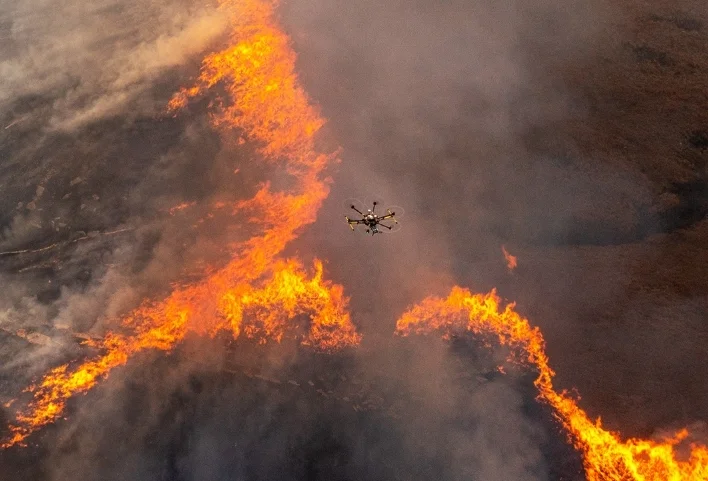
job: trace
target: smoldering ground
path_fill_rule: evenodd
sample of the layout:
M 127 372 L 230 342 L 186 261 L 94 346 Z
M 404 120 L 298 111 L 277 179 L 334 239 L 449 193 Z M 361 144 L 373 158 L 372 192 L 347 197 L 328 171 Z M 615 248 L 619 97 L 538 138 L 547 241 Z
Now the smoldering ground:
M 622 298 L 638 264 L 611 265 L 625 254 L 623 242 L 639 242 L 662 222 L 650 213 L 657 202 L 655 186 L 637 169 L 597 158 L 557 125 L 591 115 L 593 106 L 559 71 L 593 67 L 607 20 L 618 12 L 601 5 L 513 2 L 498 8 L 481 2 L 459 3 L 292 2 L 282 8 L 282 18 L 300 55 L 298 67 L 305 87 L 330 120 L 327 134 L 343 145 L 343 163 L 334 174 L 333 192 L 317 221 L 293 247 L 303 256 L 319 255 L 327 260 L 327 271 L 352 297 L 352 314 L 365 336 L 363 349 L 340 356 L 313 356 L 286 346 L 271 354 L 238 343 L 235 355 L 206 340 L 190 339 L 172 355 L 149 353 L 136 358 L 87 395 L 71 401 L 68 417 L 36 435 L 37 447 L 2 452 L 3 474 L 18 479 L 143 479 L 402 478 L 558 479 L 577 476 L 578 460 L 542 407 L 535 403 L 528 377 L 493 375 L 497 358 L 475 348 L 452 353 L 436 340 L 392 341 L 393 322 L 408 304 L 430 294 L 444 294 L 455 281 L 481 291 L 497 286 L 544 328 L 552 360 L 566 386 L 579 385 L 585 398 L 604 400 L 601 380 L 610 370 L 589 370 L 587 365 L 603 365 L 602 337 L 617 334 L 589 323 L 610 299 Z M 223 260 L 223 243 L 234 237 L 231 220 L 192 230 L 209 199 L 243 195 L 259 174 L 233 175 L 233 157 L 248 161 L 247 152 L 232 152 L 208 126 L 205 104 L 173 117 L 160 115 L 171 94 L 197 72 L 201 51 L 219 43 L 219 15 L 184 3 L 86 5 L 76 1 L 58 15 L 48 15 L 44 4 L 2 5 L 13 53 L 29 45 L 30 61 L 18 54 L 2 65 L 11 86 L 3 135 L 4 251 L 31 250 L 58 243 L 60 249 L 3 257 L 5 281 L 13 287 L 2 304 L 11 333 L 23 327 L 48 334 L 55 342 L 41 348 L 3 333 L 3 392 L 12 397 L 43 369 L 86 353 L 56 331 L 58 326 L 90 331 L 97 319 L 124 311 L 148 294 L 159 297 L 173 280 L 200 270 L 204 260 Z M 342 199 L 375 196 L 406 208 L 403 230 L 395 236 L 373 239 L 353 236 L 342 223 Z M 510 277 L 501 258 L 500 243 L 510 243 L 522 253 L 518 273 Z M 571 250 L 574 245 L 621 245 L 589 276 L 599 254 Z M 354 410 L 355 382 L 367 383 L 363 393 L 385 408 Z M 595 402 L 596 413 L 612 417 L 613 402 Z M 173 216 L 168 209 L 185 201 L 198 204 Z M 165 60 L 161 44 L 181 53 Z M 706 397 L 696 392 L 688 411 Z M 129 230 L 116 236 L 103 235 L 126 226 Z M 635 409 L 647 420 L 653 409 Z M 701 355 L 696 343 L 688 359 Z M 639 260 L 659 254 L 638 252 Z M 571 254 L 556 246 L 570 244 Z
M 370 354 L 358 350 L 336 356 L 305 352 L 288 342 L 278 346 L 264 347 L 241 341 L 228 347 L 212 340 L 190 339 L 169 356 L 145 354 L 113 373 L 110 378 L 77 402 L 72 402 L 69 415 L 73 422 L 54 424 L 34 438 L 40 443 L 11 457 L 4 453 L 4 471 L 35 479 L 555 479 L 581 479 L 579 457 L 557 434 L 557 426 L 547 410 L 533 401 L 532 377 L 516 372 L 504 377 L 495 370 L 505 354 L 489 351 L 469 338 L 452 343 L 429 339 L 401 339 L 395 349 L 373 363 Z
M 3 333 L 23 331 L 44 335 L 40 354 L 7 355 L 4 368 L 35 375 L 47 366 L 39 360 L 57 361 L 47 351 L 63 356 L 61 331 L 88 333 L 102 329 L 97 320 L 120 315 L 147 296 L 164 295 L 171 281 L 202 271 L 207 263 L 218 262 L 227 254 L 225 246 L 241 237 L 218 214 L 213 222 L 200 222 L 214 201 L 240 198 L 254 188 L 234 174 L 240 162 L 215 133 L 204 113 L 173 116 L 166 111 L 167 102 L 189 74 L 196 74 L 204 50 L 223 44 L 226 24 L 215 4 L 196 6 L 183 2 L 142 3 L 138 2 L 66 2 L 60 5 L 41 2 L 9 3 L 3 4 L 2 38 L 5 45 L 0 63 L 5 88 L 1 100 L 2 199 L 0 252 L 5 288 L 1 296 Z
M 248 236 L 217 212 L 211 221 L 204 219 L 214 201 L 229 201 L 250 195 L 256 184 L 247 164 L 234 174 L 248 154 L 234 152 L 211 127 L 203 105 L 196 104 L 196 113 L 167 114 L 166 107 L 171 95 L 198 69 L 204 51 L 223 44 L 226 25 L 213 4 L 198 6 L 168 2 L 146 5 L 139 2 L 67 2 L 60 5 L 33 2 L 3 5 L 2 39 L 8 48 L 2 50 L 0 63 L 3 79 L 0 142 L 3 197 L 0 212 L 0 265 L 3 288 L 0 298 L 0 396 L 4 405 L 50 368 L 86 356 L 88 350 L 78 344 L 88 336 L 102 336 L 115 320 L 145 299 L 165 297 L 173 280 L 188 281 L 210 265 L 220 265 L 228 256 L 228 245 Z

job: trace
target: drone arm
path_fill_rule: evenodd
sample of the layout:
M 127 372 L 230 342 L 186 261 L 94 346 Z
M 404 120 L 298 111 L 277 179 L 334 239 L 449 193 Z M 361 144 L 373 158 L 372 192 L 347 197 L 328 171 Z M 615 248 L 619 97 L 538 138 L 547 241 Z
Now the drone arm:
M 364 214 L 360 211 L 353 205 L 349 206 L 358 213 L 363 216 Z
M 351 230 L 354 231 L 354 226 L 360 224 L 361 222 L 360 220 L 352 219 L 351 219 L 347 216 L 345 216 L 345 220 L 346 219 Z
M 391 227 L 390 227 L 384 224 L 379 223 L 378 225 L 379 225 L 390 230 L 393 228 Z

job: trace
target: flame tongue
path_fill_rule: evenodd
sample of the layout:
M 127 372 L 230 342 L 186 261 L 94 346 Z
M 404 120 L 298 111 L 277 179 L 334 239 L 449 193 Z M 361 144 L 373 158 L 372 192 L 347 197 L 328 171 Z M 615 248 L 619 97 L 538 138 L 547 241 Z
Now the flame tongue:
M 502 345 L 509 346 L 524 362 L 536 368 L 539 374 L 535 382 L 540 397 L 554 408 L 558 418 L 568 430 L 576 447 L 583 453 L 586 476 L 589 481 L 705 481 L 708 477 L 708 447 L 692 445 L 689 460 L 678 460 L 675 447 L 688 433 L 682 430 L 673 437 L 662 442 L 633 439 L 621 441 L 618 435 L 604 429 L 599 420 L 592 422 L 588 416 L 566 392 L 556 392 L 552 383 L 554 373 L 548 363 L 543 336 L 538 328 L 532 328 L 527 320 L 515 312 L 513 303 L 501 308 L 501 301 L 494 291 L 488 294 L 473 294 L 468 290 L 455 287 L 446 299 L 429 297 L 402 315 L 397 323 L 397 334 L 440 332 L 446 335 L 463 328 L 476 334 L 495 334 Z
M 189 98 L 200 94 L 219 82 L 223 82 L 233 102 L 214 115 L 216 125 L 240 129 L 245 139 L 256 140 L 260 146 L 260 153 L 269 160 L 276 161 L 286 156 L 289 160 L 297 159 L 297 164 L 310 164 L 320 159 L 312 147 L 313 136 L 325 122 L 309 103 L 305 92 L 298 84 L 294 68 L 295 54 L 290 47 L 290 40 L 274 22 L 275 3 L 258 0 L 235 1 L 221 0 L 221 7 L 228 12 L 233 24 L 233 39 L 235 44 L 223 51 L 207 56 L 203 63 L 202 72 L 195 86 L 180 91 L 170 102 L 170 108 L 176 109 L 185 105 Z
M 509 271 L 513 271 L 517 266 L 517 257 L 513 255 L 512 255 L 507 251 L 506 247 L 502 245 L 501 247 L 502 251 L 504 257 Z
M 221 298 L 220 311 L 236 337 L 243 331 L 250 337 L 258 337 L 263 343 L 268 339 L 280 340 L 287 329 L 291 327 L 287 321 L 305 313 L 312 319 L 308 336 L 302 342 L 321 349 L 332 349 L 357 344 L 361 338 L 354 329 L 347 311 L 348 298 L 344 297 L 342 287 L 322 280 L 323 267 L 320 261 L 315 261 L 315 275 L 308 281 L 299 262 L 292 260 L 277 262 L 274 268 L 273 278 L 261 288 L 254 288 L 248 284 L 231 290 Z M 244 326 L 244 317 L 249 317 L 253 320 Z

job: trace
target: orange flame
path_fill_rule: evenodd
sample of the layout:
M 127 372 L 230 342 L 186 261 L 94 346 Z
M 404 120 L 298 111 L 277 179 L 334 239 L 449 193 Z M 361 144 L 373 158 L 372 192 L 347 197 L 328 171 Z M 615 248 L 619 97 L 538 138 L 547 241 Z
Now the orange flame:
M 258 338 L 262 343 L 270 339 L 280 340 L 287 329 L 293 328 L 288 321 L 305 313 L 310 317 L 309 334 L 302 340 L 303 344 L 326 350 L 340 348 L 344 346 L 358 344 L 361 338 L 356 332 L 346 309 L 349 300 L 343 294 L 343 287 L 322 280 L 323 268 L 321 261 L 315 261 L 315 274 L 309 281 L 305 279 L 305 275 L 298 261 L 292 259 L 287 261 L 280 261 L 275 264 L 272 280 L 262 288 L 255 288 L 249 285 L 229 290 L 221 299 L 219 309 L 236 338 L 243 331 L 248 338 Z M 244 326 L 244 318 L 251 320 Z
M 282 162 L 297 182 L 292 192 L 272 191 L 269 184 L 264 184 L 253 198 L 237 203 L 233 210 L 249 215 L 249 222 L 262 227 L 262 233 L 242 243 L 231 261 L 200 283 L 176 288 L 171 295 L 161 302 L 147 302 L 121 320 L 121 328 L 130 334 L 110 333 L 103 340 L 89 342 L 104 351 L 103 355 L 71 369 L 66 365 L 55 368 L 37 385 L 28 387 L 34 398 L 10 428 L 11 436 L 1 447 L 7 447 L 23 442 L 35 430 L 56 420 L 63 412 L 67 399 L 78 393 L 85 393 L 113 369 L 126 363 L 131 355 L 146 349 L 171 350 L 189 331 L 210 335 L 227 328 L 237 337 L 243 332 L 250 337 L 281 339 L 292 320 L 301 315 L 309 316 L 310 330 L 301 343 L 322 349 L 335 349 L 359 343 L 359 337 L 345 309 L 348 301 L 343 295 L 343 288 L 322 280 L 322 264 L 316 261 L 314 277 L 309 280 L 297 261 L 276 261 L 277 257 L 303 226 L 312 223 L 329 190 L 327 180 L 322 177 L 323 170 L 335 160 L 335 155 L 317 152 L 314 136 L 324 123 L 297 82 L 294 65 L 295 55 L 290 48 L 288 37 L 278 29 L 273 19 L 274 4 L 263 0 L 233 1 L 223 0 L 220 5 L 232 21 L 234 46 L 206 58 L 196 85 L 175 95 L 170 104 L 172 110 L 185 105 L 189 99 L 220 82 L 230 96 L 213 116 L 215 127 L 238 130 L 244 139 L 254 143 L 266 162 Z M 272 276 L 267 283 L 255 286 L 267 273 Z
M 313 136 L 325 122 L 309 104 L 306 93 L 298 84 L 294 68 L 295 54 L 290 47 L 290 38 L 278 28 L 273 18 L 275 3 L 262 0 L 220 0 L 221 6 L 230 16 L 233 26 L 232 37 L 235 43 L 224 51 L 209 55 L 204 61 L 201 74 L 195 86 L 180 91 L 170 102 L 169 109 L 178 109 L 186 105 L 189 98 L 196 96 L 220 82 L 226 82 L 225 86 L 233 102 L 214 115 L 214 120 L 217 125 L 240 129 L 244 140 L 257 140 L 260 144 L 260 153 L 269 160 L 278 161 L 281 157 L 298 158 L 305 167 L 312 162 L 324 162 L 326 158 L 316 154 L 312 147 Z
M 337 349 L 356 344 L 361 341 L 346 310 L 348 299 L 344 296 L 342 287 L 323 280 L 323 268 L 321 262 L 315 261 L 315 275 L 309 280 L 301 265 L 295 260 L 275 262 L 271 270 L 271 278 L 257 287 L 248 281 L 227 289 L 217 297 L 213 312 L 201 312 L 210 317 L 211 336 L 223 329 L 230 329 L 236 339 L 242 332 L 249 338 L 256 338 L 264 344 L 269 338 L 280 342 L 286 331 L 296 328 L 290 322 L 298 316 L 306 316 L 309 320 L 309 332 L 302 340 L 302 344 L 323 350 Z M 209 300 L 201 290 L 204 284 L 175 292 L 167 301 L 150 306 L 144 306 L 123 320 L 123 326 L 133 328 L 135 332 L 129 335 L 109 334 L 102 340 L 88 342 L 106 352 L 98 358 L 85 362 L 71 371 L 67 364 L 56 368 L 47 374 L 39 385 L 27 389 L 35 395 L 25 414 L 19 414 L 15 425 L 11 426 L 12 437 L 1 446 L 8 447 L 22 442 L 35 430 L 54 421 L 62 414 L 67 399 L 75 394 L 87 392 L 113 369 L 127 363 L 131 355 L 147 349 L 169 350 L 187 334 L 191 322 L 199 323 L 196 317 L 200 309 L 206 311 Z
M 517 257 L 512 255 L 506 250 L 505 246 L 502 245 L 501 248 L 508 267 L 509 271 L 513 271 L 517 266 Z
M 680 460 L 675 447 L 689 435 L 685 429 L 663 442 L 638 439 L 621 440 L 620 436 L 604 429 L 599 419 L 593 422 L 588 416 L 565 391 L 557 392 L 551 383 L 555 374 L 549 365 L 545 349 L 545 342 L 539 329 L 530 325 L 529 321 L 514 311 L 514 303 L 503 307 L 495 291 L 485 294 L 473 294 L 468 290 L 455 287 L 447 298 L 427 298 L 403 314 L 397 322 L 397 333 L 403 334 L 441 331 L 445 336 L 463 328 L 476 334 L 493 334 L 497 336 L 501 344 L 511 348 L 512 360 L 533 366 L 539 371 L 535 383 L 539 393 L 539 397 L 553 407 L 558 418 L 571 435 L 574 446 L 583 453 L 585 471 L 588 481 L 705 481 L 708 477 L 708 448 L 694 443 L 690 444 L 690 454 L 686 460 Z

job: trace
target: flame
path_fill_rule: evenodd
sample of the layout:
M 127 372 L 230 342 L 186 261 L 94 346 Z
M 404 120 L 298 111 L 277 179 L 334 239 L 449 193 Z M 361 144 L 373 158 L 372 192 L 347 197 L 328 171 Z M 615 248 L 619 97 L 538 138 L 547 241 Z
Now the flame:
M 503 244 L 501 248 L 509 271 L 513 271 L 517 266 L 517 257 L 510 254 L 507 250 Z
M 245 281 L 220 293 L 214 313 L 209 313 L 211 318 L 219 320 L 210 334 L 214 335 L 220 330 L 229 329 L 237 339 L 242 333 L 249 338 L 255 338 L 264 344 L 269 338 L 279 342 L 287 331 L 297 327 L 290 322 L 298 316 L 307 316 L 310 331 L 302 340 L 302 344 L 326 351 L 356 344 L 361 340 L 346 310 L 349 300 L 344 296 L 342 287 L 323 280 L 323 267 L 320 261 L 315 261 L 315 274 L 309 279 L 298 260 L 275 261 L 269 279 L 256 285 Z M 56 420 L 62 414 L 67 399 L 76 394 L 86 392 L 113 369 L 126 364 L 132 354 L 148 349 L 169 350 L 187 334 L 198 310 L 206 308 L 200 285 L 174 293 L 167 301 L 150 306 L 145 306 L 123 320 L 123 327 L 134 327 L 134 333 L 129 335 L 111 333 L 101 340 L 86 342 L 106 352 L 101 356 L 83 363 L 71 371 L 67 364 L 56 368 L 47 374 L 39 385 L 27 389 L 35 395 L 25 414 L 17 415 L 16 425 L 11 426 L 12 437 L 1 446 L 8 447 L 22 442 L 35 430 Z
M 215 209 L 230 208 L 262 231 L 236 247 L 230 262 L 198 283 L 179 286 L 163 301 L 147 301 L 119 321 L 120 328 L 101 339 L 87 339 L 85 343 L 101 351 L 101 355 L 83 362 L 56 367 L 27 390 L 34 397 L 10 427 L 10 436 L 0 448 L 24 443 L 29 434 L 61 417 L 69 397 L 87 392 L 114 369 L 126 364 L 132 355 L 149 349 L 169 351 L 190 332 L 212 336 L 223 330 L 263 342 L 280 340 L 289 333 L 298 335 L 302 344 L 326 350 L 355 345 L 361 341 L 347 311 L 348 298 L 344 296 L 342 287 L 324 280 L 322 263 L 315 260 L 314 273 L 310 276 L 298 260 L 277 258 L 303 227 L 313 222 L 330 189 L 323 171 L 336 160 L 336 154 L 317 151 L 314 138 L 324 122 L 298 83 L 290 40 L 279 28 L 273 16 L 276 2 L 267 0 L 220 0 L 220 7 L 232 25 L 231 46 L 204 59 L 200 76 L 192 87 L 182 89 L 171 100 L 168 107 L 174 113 L 218 84 L 226 92 L 212 116 L 214 127 L 239 135 L 237 145 L 248 142 L 256 147 L 263 163 L 282 164 L 295 181 L 291 191 L 273 191 L 268 183 L 263 184 L 254 197 L 229 206 L 220 202 Z M 678 459 L 678 445 L 687 443 L 687 429 L 661 441 L 625 439 L 603 428 L 599 419 L 594 422 L 565 391 L 556 391 L 542 333 L 514 310 L 514 304 L 504 306 L 494 291 L 483 296 L 456 287 L 446 299 L 430 297 L 403 314 L 397 323 L 397 334 L 442 331 L 446 336 L 461 328 L 477 334 L 493 334 L 512 351 L 510 361 L 532 366 L 539 372 L 535 382 L 540 398 L 551 406 L 576 447 L 582 452 L 588 481 L 695 481 L 708 479 L 708 448 L 691 442 L 687 459 Z M 510 271 L 517 266 L 517 258 L 501 248 Z M 190 206 L 182 203 L 169 211 L 171 215 Z
M 429 297 L 403 314 L 397 322 L 396 332 L 402 335 L 440 331 L 446 336 L 463 328 L 477 335 L 492 334 L 497 336 L 500 343 L 511 348 L 512 356 L 510 360 L 532 366 L 539 372 L 535 382 L 540 398 L 554 408 L 557 417 L 568 431 L 575 446 L 583 455 L 585 471 L 588 481 L 705 481 L 708 477 L 708 448 L 694 443 L 690 443 L 690 453 L 685 461 L 678 458 L 676 446 L 687 438 L 688 432 L 683 430 L 662 441 L 635 439 L 622 440 L 619 435 L 603 428 L 600 419 L 593 421 L 565 391 L 558 392 L 554 389 L 552 381 L 555 374 L 549 365 L 542 333 L 516 312 L 513 303 L 502 307 L 501 302 L 495 291 L 485 294 L 472 294 L 469 290 L 455 287 L 447 298 Z
M 169 103 L 169 108 L 175 110 L 184 107 L 190 98 L 201 94 L 218 83 L 226 81 L 226 89 L 233 102 L 214 115 L 214 120 L 217 125 L 240 130 L 244 141 L 256 139 L 261 144 L 259 151 L 267 159 L 276 161 L 283 157 L 299 158 L 303 164 L 327 160 L 315 154 L 312 145 L 313 138 L 324 122 L 309 103 L 305 92 L 298 84 L 294 68 L 295 54 L 291 48 L 289 37 L 279 29 L 274 20 L 275 3 L 262 0 L 220 0 L 221 7 L 230 17 L 233 27 L 232 37 L 234 45 L 220 52 L 209 55 L 204 60 L 201 74 L 194 87 L 182 89 Z
M 66 365 L 52 369 L 38 384 L 28 387 L 34 398 L 10 427 L 11 436 L 1 447 L 23 443 L 31 433 L 61 417 L 69 397 L 86 392 L 115 368 L 125 364 L 134 353 L 150 349 L 169 351 L 190 332 L 209 336 L 228 328 L 236 338 L 242 333 L 249 337 L 281 339 L 294 319 L 304 315 L 309 318 L 309 331 L 301 343 L 321 349 L 334 349 L 356 344 L 360 339 L 345 309 L 348 302 L 341 287 L 324 281 L 322 263 L 315 262 L 315 275 L 309 280 L 299 262 L 276 260 L 278 256 L 303 227 L 313 222 L 322 202 L 330 192 L 322 171 L 336 160 L 335 154 L 320 153 L 315 147 L 315 135 L 324 122 L 296 81 L 295 58 L 287 36 L 279 30 L 273 18 L 275 4 L 264 0 L 224 1 L 219 5 L 231 21 L 233 46 L 205 58 L 201 75 L 195 85 L 176 94 L 168 106 L 173 110 L 183 107 L 189 100 L 219 83 L 228 94 L 212 117 L 216 128 L 239 133 L 242 139 L 256 145 L 264 163 L 282 163 L 295 181 L 293 191 L 273 191 L 268 183 L 263 184 L 255 196 L 232 206 L 233 211 L 261 229 L 261 233 L 238 245 L 230 262 L 197 284 L 176 287 L 170 296 L 159 302 L 147 301 L 120 321 L 120 332 L 109 333 L 104 339 L 86 342 L 104 353 L 74 367 Z
M 219 308 L 235 337 L 239 336 L 242 332 L 249 338 L 258 338 L 262 343 L 270 339 L 281 340 L 286 330 L 294 327 L 288 321 L 304 314 L 310 316 L 309 333 L 303 340 L 303 344 L 327 350 L 339 348 L 346 345 L 357 345 L 361 336 L 356 332 L 346 309 L 349 300 L 343 294 L 343 287 L 323 280 L 323 267 L 320 261 L 315 261 L 313 278 L 307 280 L 301 265 L 296 259 L 276 262 L 271 281 L 261 288 L 255 288 L 249 285 L 230 290 L 221 300 Z M 252 319 L 244 326 L 244 318 Z

